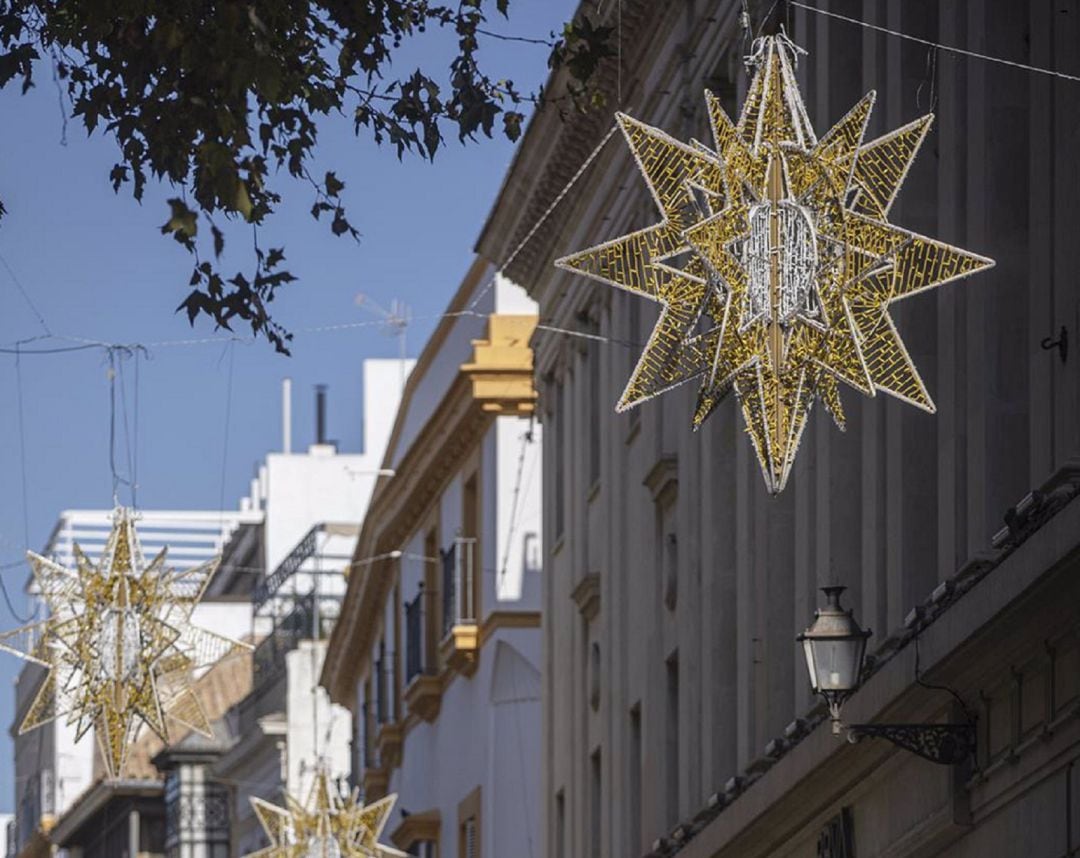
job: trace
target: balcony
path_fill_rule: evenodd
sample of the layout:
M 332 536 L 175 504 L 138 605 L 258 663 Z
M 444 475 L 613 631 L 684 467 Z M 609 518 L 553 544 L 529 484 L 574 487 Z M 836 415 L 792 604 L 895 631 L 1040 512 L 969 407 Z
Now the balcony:
M 476 616 L 476 580 L 475 569 L 477 539 L 458 536 L 451 548 L 442 552 L 443 637 L 440 647 L 440 655 L 447 666 L 470 677 L 476 670 L 479 645 L 479 629 Z

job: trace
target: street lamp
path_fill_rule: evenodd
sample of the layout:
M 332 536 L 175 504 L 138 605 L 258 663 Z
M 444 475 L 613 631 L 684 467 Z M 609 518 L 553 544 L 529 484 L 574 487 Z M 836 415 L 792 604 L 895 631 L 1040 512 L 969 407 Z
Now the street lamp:
M 815 621 L 797 638 L 803 645 L 812 688 L 828 702 L 834 733 L 838 735 L 843 731 L 839 713 L 843 703 L 857 687 L 862 672 L 867 640 L 872 631 L 861 629 L 849 609 L 845 611 L 840 605 L 840 597 L 847 587 L 835 585 L 821 588 L 827 599 L 826 607 L 815 612 Z
M 803 644 L 811 685 L 827 702 L 834 735 L 846 737 L 852 744 L 869 737 L 883 738 L 932 762 L 949 765 L 965 763 L 974 755 L 976 739 L 973 717 L 961 724 L 869 724 L 847 725 L 841 719 L 842 706 L 858 687 L 863 667 L 867 640 L 872 631 L 862 629 L 854 618 L 852 610 L 841 608 L 840 597 L 847 587 L 835 585 L 821 588 L 827 599 L 826 607 L 815 612 L 815 621 L 796 639 Z

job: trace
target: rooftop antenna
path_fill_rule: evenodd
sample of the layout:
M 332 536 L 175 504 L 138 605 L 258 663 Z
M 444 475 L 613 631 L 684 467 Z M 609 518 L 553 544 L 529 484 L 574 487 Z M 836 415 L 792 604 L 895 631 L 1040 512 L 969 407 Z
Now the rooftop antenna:
M 365 293 L 361 292 L 355 296 L 355 304 L 381 319 L 384 332 L 398 339 L 398 344 L 402 391 L 404 391 L 406 379 L 406 333 L 411 320 L 411 312 L 409 307 L 403 302 L 396 298 L 391 301 L 389 310 L 383 307 Z

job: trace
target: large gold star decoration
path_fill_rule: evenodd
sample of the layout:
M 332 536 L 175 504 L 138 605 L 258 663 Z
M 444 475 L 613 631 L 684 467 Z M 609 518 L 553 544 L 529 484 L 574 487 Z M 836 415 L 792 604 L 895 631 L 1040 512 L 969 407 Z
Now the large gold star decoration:
M 307 803 L 303 804 L 286 794 L 286 807 L 280 807 L 255 797 L 250 798 L 252 806 L 271 844 L 267 847 L 248 854 L 243 858 L 395 858 L 406 854 L 378 842 L 396 799 L 393 794 L 368 805 L 359 802 L 355 791 L 348 800 L 339 797 L 325 768 L 320 766 L 316 773 Z
M 21 734 L 63 716 L 76 728 L 76 741 L 93 728 L 107 778 L 122 776 L 128 751 L 143 724 L 168 743 L 170 725 L 211 736 L 211 726 L 192 685 L 199 672 L 226 656 L 250 646 L 192 625 L 191 616 L 217 566 L 217 560 L 179 572 L 165 565 L 167 549 L 163 548 L 148 564 L 144 558 L 132 511 L 118 508 L 101 558 L 96 564 L 75 544 L 76 569 L 70 569 L 32 552 L 28 553 L 38 591 L 48 608 L 47 619 L 0 635 L 0 648 L 48 669 L 19 729 Z
M 932 413 L 936 409 L 887 311 L 894 302 L 992 266 L 994 261 L 889 224 L 887 215 L 933 119 L 930 114 L 869 143 L 863 140 L 875 96 L 871 91 L 819 141 L 814 134 L 795 80 L 795 47 L 784 35 L 758 39 L 750 61 L 755 68 L 741 116 L 733 123 L 712 93 L 705 92 L 715 148 L 693 141 L 688 145 L 620 113 L 616 118 L 663 217 L 661 223 L 557 260 L 558 266 L 658 302 L 662 311 L 616 410 L 623 411 L 691 379 L 702 378 L 693 424 L 697 429 L 730 391 L 735 391 L 770 494 L 785 487 L 811 407 L 819 397 L 841 430 L 846 426 L 837 381 L 871 397 L 880 390 Z

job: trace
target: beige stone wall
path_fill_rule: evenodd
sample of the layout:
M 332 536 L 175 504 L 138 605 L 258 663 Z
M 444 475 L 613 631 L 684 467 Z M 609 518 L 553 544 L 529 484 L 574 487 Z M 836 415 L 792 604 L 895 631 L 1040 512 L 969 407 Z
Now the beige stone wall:
M 655 222 L 655 212 L 621 139 L 613 140 L 509 272 L 539 301 L 544 323 L 611 337 L 605 345 L 541 330 L 534 338 L 545 438 L 545 853 L 549 858 L 641 855 L 680 827 L 697 832 L 685 854 L 812 856 L 821 825 L 845 803 L 853 806 L 857 855 L 1063 855 L 1065 778 L 1075 781 L 1076 720 L 1067 715 L 1053 743 L 1027 745 L 1020 757 L 1046 757 L 1022 783 L 1006 759 L 1061 714 L 1047 715 L 1045 657 L 1049 632 L 1021 613 L 1016 618 L 1035 662 L 1003 652 L 984 664 L 961 645 L 1006 606 L 1002 576 L 1021 576 L 1034 587 L 1054 554 L 1025 546 L 978 583 L 928 631 L 948 627 L 933 655 L 923 643 L 923 667 L 948 675 L 993 726 L 984 741 L 1001 756 L 979 759 L 987 780 L 954 784 L 951 771 L 872 743 L 846 750 L 820 727 L 776 762 L 764 758 L 766 746 L 814 705 L 794 637 L 810 621 L 819 584 L 842 580 L 861 621 L 875 630 L 870 649 L 897 643 L 909 612 L 990 546 L 1006 510 L 1080 451 L 1080 359 L 1041 350 L 1038 343 L 1064 325 L 1079 335 L 1077 86 L 913 45 L 792 8 L 792 34 L 810 52 L 798 70 L 812 120 L 820 133 L 873 87 L 879 96 L 869 133 L 876 136 L 934 109 L 939 117 L 891 214 L 895 223 L 997 258 L 995 270 L 896 305 L 896 322 L 939 408 L 933 417 L 883 395 L 868 400 L 844 390 L 849 430 L 841 435 L 820 410 L 810 421 L 792 481 L 780 498 L 767 497 L 734 402 L 725 402 L 697 435 L 688 429 L 695 392 L 689 385 L 622 416 L 612 411 L 657 311 L 643 301 L 552 269 L 552 258 Z M 740 100 L 746 84 L 736 2 L 623 2 L 621 74 L 604 70 L 610 105 L 684 137 L 706 134 L 700 90 L 708 85 Z M 816 5 L 926 38 L 1073 73 L 1080 71 L 1080 4 L 1074 1 L 815 0 Z M 532 125 L 502 196 L 523 213 L 515 229 L 489 227 L 480 250 L 498 261 L 513 248 L 606 130 L 606 120 L 547 116 Z M 944 718 L 947 708 L 914 688 L 913 646 L 907 645 L 852 703 L 862 717 Z M 756 780 L 708 824 L 689 824 L 735 776 Z M 1001 720 L 1028 706 L 1034 734 Z M 1080 535 L 1064 528 L 1056 563 Z M 1075 614 L 1054 628 L 1067 637 L 1078 623 Z M 772 818 L 772 837 L 752 822 Z M 953 829 L 968 838 L 946 848 Z M 961 611 L 975 600 L 985 611 Z

